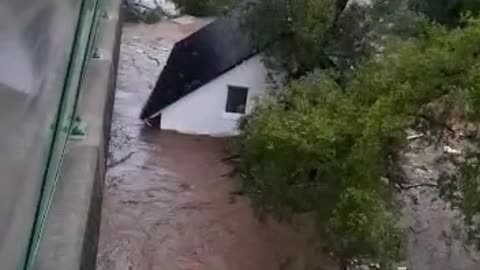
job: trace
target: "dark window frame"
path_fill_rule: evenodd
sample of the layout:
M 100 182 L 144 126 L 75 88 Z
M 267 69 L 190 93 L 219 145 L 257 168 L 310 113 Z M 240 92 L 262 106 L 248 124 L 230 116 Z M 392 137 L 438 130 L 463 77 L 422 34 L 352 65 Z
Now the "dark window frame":
M 228 85 L 227 88 L 227 96 L 226 100 L 225 111 L 226 113 L 237 114 L 245 114 L 248 100 L 248 93 L 250 89 L 249 88 L 244 86 Z

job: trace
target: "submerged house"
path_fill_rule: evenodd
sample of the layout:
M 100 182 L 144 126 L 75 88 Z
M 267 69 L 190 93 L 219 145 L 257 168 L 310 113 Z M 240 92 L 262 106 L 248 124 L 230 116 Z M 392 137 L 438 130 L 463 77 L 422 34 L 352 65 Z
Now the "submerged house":
M 238 133 L 237 126 L 239 118 L 251 111 L 259 97 L 267 91 L 267 71 L 261 60 L 261 56 L 256 52 L 250 41 L 248 36 L 234 17 L 224 17 L 214 21 L 176 44 L 173 49 L 165 67 L 160 75 L 156 85 L 142 111 L 141 118 L 146 123 L 165 130 L 173 130 L 181 133 L 220 136 L 234 135 Z

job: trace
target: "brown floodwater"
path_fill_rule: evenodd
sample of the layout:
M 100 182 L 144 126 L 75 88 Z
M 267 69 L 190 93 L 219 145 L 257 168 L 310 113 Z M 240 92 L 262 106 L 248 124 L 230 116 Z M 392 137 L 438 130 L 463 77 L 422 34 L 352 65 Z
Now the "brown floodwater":
M 281 270 L 326 270 L 334 268 L 330 259 L 324 255 L 319 255 L 320 246 L 313 236 L 311 226 L 304 226 L 300 229 L 270 220 L 261 222 L 256 218 L 247 198 L 235 195 L 239 184 L 228 176 L 233 168 L 221 161 L 230 155 L 226 150 L 228 143 L 226 139 L 183 135 L 144 128 L 138 117 L 142 106 L 153 86 L 157 77 L 163 66 L 174 43 L 204 24 L 204 20 L 191 19 L 174 22 L 163 22 L 153 25 L 125 25 L 123 34 L 110 149 L 109 166 L 105 185 L 98 259 L 98 269 L 103 270 Z

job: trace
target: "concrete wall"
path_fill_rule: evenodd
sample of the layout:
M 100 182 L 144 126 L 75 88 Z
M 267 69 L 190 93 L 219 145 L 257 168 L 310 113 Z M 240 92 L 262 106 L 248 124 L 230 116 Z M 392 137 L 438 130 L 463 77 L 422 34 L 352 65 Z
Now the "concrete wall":
M 257 55 L 245 61 L 240 65 L 200 88 L 164 109 L 161 113 L 161 128 L 167 130 L 174 130 L 181 133 L 220 136 L 236 135 L 237 131 L 237 123 L 243 114 L 235 114 L 225 112 L 228 89 L 228 85 L 245 87 L 249 88 L 246 109 L 247 115 L 255 105 L 257 99 L 266 92 L 267 86 L 266 79 L 267 71 L 261 61 L 261 57 Z
M 76 114 L 87 124 L 88 134 L 81 140 L 70 140 L 66 147 L 59 180 L 45 224 L 44 232 L 39 247 L 33 270 L 94 270 L 96 266 L 96 261 L 101 213 L 103 183 L 105 175 L 115 85 L 121 32 L 119 15 L 120 11 L 121 0 L 105 0 L 103 3 L 106 14 L 100 21 L 99 32 L 95 45 L 99 53 L 99 57 L 89 61 L 80 93 Z

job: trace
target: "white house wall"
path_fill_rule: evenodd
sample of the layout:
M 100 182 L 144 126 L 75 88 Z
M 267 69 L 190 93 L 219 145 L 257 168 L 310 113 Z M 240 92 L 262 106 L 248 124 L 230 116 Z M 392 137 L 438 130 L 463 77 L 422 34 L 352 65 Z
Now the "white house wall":
M 174 130 L 181 133 L 220 136 L 226 136 L 238 134 L 237 126 L 238 120 L 243 115 L 228 113 L 225 112 L 228 90 L 228 86 L 239 86 L 249 88 L 246 107 L 246 113 L 250 113 L 258 97 L 265 93 L 267 87 L 266 80 L 267 72 L 262 62 L 260 56 L 254 56 L 207 84 L 179 100 L 162 111 L 161 128 L 167 130 Z

